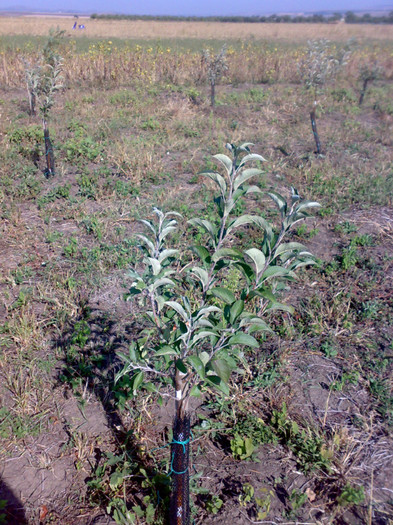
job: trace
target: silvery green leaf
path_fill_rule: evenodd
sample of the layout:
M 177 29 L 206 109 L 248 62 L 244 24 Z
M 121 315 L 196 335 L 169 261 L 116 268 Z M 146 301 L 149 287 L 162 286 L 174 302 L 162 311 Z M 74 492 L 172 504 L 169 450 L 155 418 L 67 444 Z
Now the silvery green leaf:
M 296 278 L 296 274 L 293 272 L 281 266 L 271 266 L 266 269 L 262 276 L 262 280 L 266 280 L 270 278 L 281 277 Z
M 146 226 L 156 235 L 156 230 L 153 224 L 149 221 L 144 219 L 140 219 L 139 222 L 143 223 Z
M 215 244 L 215 242 L 217 233 L 216 229 L 212 223 L 204 219 L 195 218 L 188 221 L 188 223 L 194 226 L 199 226 L 206 230 L 205 231 L 209 233 L 211 237 Z
M 263 191 L 257 186 L 253 185 L 249 187 L 248 187 L 246 191 L 246 194 L 255 193 L 263 193 Z
M 276 302 L 272 303 L 267 307 L 267 310 L 272 311 L 270 310 L 275 310 L 287 312 L 291 314 L 295 313 L 294 312 L 294 308 L 291 306 L 284 304 Z
M 255 348 L 259 348 L 259 344 L 254 337 L 244 333 L 238 333 L 231 337 L 228 342 L 229 345 L 243 345 Z
M 317 203 L 319 202 L 309 201 L 303 201 L 296 207 L 296 211 L 297 213 L 304 209 L 310 208 L 313 207 L 321 207 L 321 204 Z
M 263 217 L 257 216 L 252 216 L 252 222 L 257 226 L 263 230 L 264 230 L 269 240 L 270 239 L 271 239 L 273 235 L 272 227 L 271 226 Z
M 227 304 L 232 304 L 236 299 L 235 295 L 229 290 L 225 288 L 221 287 L 217 287 L 210 290 L 208 291 L 209 295 L 212 295 L 218 298 L 223 301 Z
M 235 258 L 237 259 L 241 257 L 241 253 L 239 250 L 228 248 L 223 248 L 218 250 L 213 254 L 212 259 L 213 262 L 216 262 L 221 259 Z
M 187 359 L 187 360 L 192 366 L 199 376 L 203 379 L 204 379 L 206 375 L 205 372 L 205 367 L 203 363 L 199 357 L 195 355 L 190 355 Z
M 230 312 L 230 320 L 231 324 L 235 323 L 239 316 L 240 316 L 244 309 L 244 301 L 242 300 L 236 300 L 231 307 Z
M 161 286 L 169 285 L 173 287 L 175 284 L 171 279 L 165 278 L 161 278 L 154 282 L 149 288 L 153 291 L 160 287 Z
M 175 301 L 167 301 L 164 303 L 176 311 L 183 319 L 186 323 L 188 322 L 189 318 L 189 317 L 181 304 Z
M 177 217 L 182 218 L 182 214 L 178 212 L 172 211 L 165 213 L 165 217 L 173 216 Z
M 255 223 L 254 218 L 256 217 L 249 215 L 242 215 L 230 223 L 227 229 L 227 234 L 229 234 L 233 229 L 238 227 L 239 226 L 247 224 Z
M 157 207 L 153 207 L 153 213 L 154 213 L 162 220 L 164 219 L 164 215 L 162 211 L 158 208 Z
M 153 275 L 158 275 L 160 272 L 162 267 L 161 266 L 160 262 L 156 259 L 151 257 L 147 257 L 146 259 L 151 266 L 153 271 Z
M 157 351 L 154 355 L 155 355 L 155 357 L 161 356 L 172 355 L 177 355 L 178 353 L 174 348 L 167 345 Z
M 194 323 L 194 327 L 197 328 L 203 328 L 201 327 L 208 328 L 214 328 L 213 324 L 207 319 L 206 318 L 202 318 L 200 319 L 195 321 Z
M 219 187 L 223 196 L 225 195 L 227 187 L 225 180 L 220 174 L 211 172 L 203 172 L 200 174 L 206 176 L 218 184 Z
M 129 269 L 127 273 L 127 277 L 128 276 L 135 279 L 140 280 L 141 280 L 141 278 L 139 274 L 133 269 Z
M 218 334 L 214 331 L 210 331 L 205 330 L 195 333 L 192 339 L 192 344 L 194 345 L 199 341 L 204 338 L 213 336 L 214 337 L 218 337 Z
M 255 265 L 256 269 L 256 274 L 260 274 L 263 270 L 265 266 L 266 262 L 266 260 L 265 256 L 262 251 L 256 248 L 252 248 L 250 249 L 245 251 L 245 255 L 246 253 L 253 261 Z
M 249 326 L 249 333 L 251 333 L 257 331 L 257 330 L 262 331 L 267 331 L 273 333 L 273 331 L 265 321 L 258 317 L 252 316 L 254 317 L 251 317 L 243 318 L 240 323 L 239 327 L 242 327 Z M 257 329 L 252 327 L 258 327 Z
M 232 162 L 230 158 L 226 155 L 222 154 L 217 154 L 212 157 L 216 159 L 226 168 L 228 175 L 230 175 L 232 170 Z
M 237 149 L 240 153 L 241 152 L 243 151 L 248 152 L 250 147 L 255 145 L 253 144 L 255 143 L 248 142 L 244 142 L 246 143 L 242 143 Z
M 159 236 L 159 240 L 161 241 L 170 233 L 176 230 L 176 227 L 174 226 L 167 226 L 160 232 Z
M 196 319 L 198 319 L 202 316 L 204 316 L 213 312 L 217 312 L 221 311 L 220 308 L 219 308 L 215 306 L 208 306 L 202 308 L 199 311 L 196 316 Z
M 287 205 L 286 201 L 283 196 L 275 192 L 268 192 L 267 194 L 276 204 L 279 210 L 282 217 L 284 217 L 287 211 Z
M 228 383 L 230 375 L 232 371 L 231 367 L 229 366 L 228 362 L 223 359 L 219 358 L 215 358 L 210 362 L 213 369 L 220 378 L 226 383 Z
M 200 281 L 204 289 L 207 285 L 209 280 L 208 273 L 206 270 L 198 267 L 194 267 L 191 269 L 191 273 L 195 274 Z
M 254 168 L 249 168 L 251 169 L 246 169 L 236 177 L 235 181 L 233 186 L 235 191 L 243 184 L 252 177 L 261 175 L 263 174 L 262 170 Z
M 225 202 L 224 213 L 225 216 L 228 216 L 232 210 L 235 204 L 235 202 L 233 198 L 230 198 Z
M 208 250 L 203 246 L 197 245 L 195 245 L 190 247 L 193 252 L 204 262 L 205 262 L 210 258 L 210 254 Z
M 161 263 L 165 260 L 170 257 L 172 257 L 178 253 L 179 253 L 179 250 L 175 249 L 166 249 L 159 253 L 158 258 L 159 262 Z
M 299 252 L 295 250 L 291 252 L 285 252 L 285 253 L 281 255 L 281 260 L 284 264 L 285 263 L 293 258 L 301 257 L 302 256 L 313 257 L 311 253 L 306 251 L 300 252 Z
M 303 244 L 295 242 L 291 242 L 287 243 L 284 243 L 278 246 L 276 250 L 275 251 L 274 256 L 276 257 L 286 252 L 290 252 L 294 251 L 296 252 L 303 251 L 305 250 L 305 246 Z
M 155 248 L 153 242 L 145 236 L 141 234 L 136 234 L 136 237 L 140 238 L 147 246 L 149 248 L 150 254 L 151 255 L 153 255 L 155 250 Z
M 261 156 L 262 155 L 256 154 L 248 154 L 242 159 L 239 165 L 239 167 L 243 166 L 246 163 L 250 161 L 257 161 L 266 162 L 266 159 Z

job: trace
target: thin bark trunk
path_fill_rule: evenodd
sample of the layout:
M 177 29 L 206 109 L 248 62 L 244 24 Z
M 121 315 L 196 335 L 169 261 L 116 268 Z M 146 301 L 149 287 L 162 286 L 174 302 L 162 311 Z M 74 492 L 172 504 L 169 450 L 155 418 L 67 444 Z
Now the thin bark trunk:
M 187 413 L 182 419 L 176 417 L 174 422 L 173 433 L 173 439 L 171 447 L 171 470 L 173 483 L 170 504 L 170 525 L 190 525 L 189 484 L 189 453 L 190 431 L 190 418 Z
M 43 118 L 43 123 L 44 137 L 45 145 L 46 169 L 45 174 L 47 177 L 55 175 L 55 162 L 53 149 L 46 120 Z
M 215 105 L 215 83 L 211 83 L 211 107 L 214 107 Z
M 29 109 L 30 115 L 35 116 L 36 114 L 36 108 L 35 110 L 36 102 L 36 97 L 34 93 L 28 88 L 27 87 L 28 92 L 29 104 Z
M 311 123 L 313 133 L 316 145 L 316 153 L 319 154 L 321 153 L 321 146 L 320 141 L 317 130 L 316 119 L 316 115 L 315 106 L 310 113 Z
M 365 79 L 364 81 L 362 90 L 360 95 L 359 102 L 359 106 L 361 106 L 363 102 L 364 97 L 366 92 L 368 83 L 368 79 Z

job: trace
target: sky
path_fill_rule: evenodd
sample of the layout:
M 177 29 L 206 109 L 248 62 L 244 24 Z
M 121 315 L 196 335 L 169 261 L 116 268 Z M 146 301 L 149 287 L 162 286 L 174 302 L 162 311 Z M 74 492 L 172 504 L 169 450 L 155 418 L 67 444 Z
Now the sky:
M 89 13 L 113 13 L 159 15 L 193 15 L 198 16 L 221 15 L 261 15 L 288 12 L 344 11 L 353 10 L 375 10 L 384 9 L 393 10 L 393 3 L 382 0 L 377 1 L 369 0 L 280 0 L 271 1 L 263 0 L 147 0 L 140 1 L 124 0 L 81 0 L 19 0 L 13 2 L 9 0 L 0 0 L 0 10 L 9 8 L 16 5 L 31 10 L 38 9 L 51 11 L 55 10 L 84 12 Z

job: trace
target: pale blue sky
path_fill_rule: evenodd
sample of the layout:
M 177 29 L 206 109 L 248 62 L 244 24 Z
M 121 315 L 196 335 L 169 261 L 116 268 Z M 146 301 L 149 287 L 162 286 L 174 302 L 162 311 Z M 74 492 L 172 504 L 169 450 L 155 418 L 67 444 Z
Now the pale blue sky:
M 332 11 L 363 10 L 369 11 L 383 9 L 393 10 L 393 2 L 366 0 L 320 0 L 316 1 L 308 0 L 277 0 L 275 2 L 264 0 L 150 0 L 135 1 L 129 0 L 113 0 L 109 2 L 105 0 L 16 0 L 0 0 L 0 9 L 5 9 L 17 5 L 29 9 L 40 9 L 70 11 L 75 10 L 82 12 L 101 12 L 139 14 L 166 15 L 260 15 L 283 12 L 312 12 L 326 10 Z

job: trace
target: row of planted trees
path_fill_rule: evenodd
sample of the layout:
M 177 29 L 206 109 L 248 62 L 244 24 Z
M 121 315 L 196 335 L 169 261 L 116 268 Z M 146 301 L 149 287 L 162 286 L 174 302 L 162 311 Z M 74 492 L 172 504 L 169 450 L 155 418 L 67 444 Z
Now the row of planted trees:
M 53 106 L 56 92 L 63 86 L 63 75 L 64 61 L 59 52 L 59 47 L 63 40 L 64 31 L 51 31 L 49 37 L 37 59 L 32 62 L 24 59 L 25 76 L 27 84 L 30 111 L 31 115 L 35 115 L 37 105 L 41 117 L 44 135 L 46 163 L 46 176 L 54 175 L 55 169 L 55 164 L 53 147 L 48 126 L 48 118 L 50 110 Z M 345 45 L 334 49 L 327 40 L 322 39 L 308 42 L 307 50 L 297 62 L 298 75 L 310 96 L 310 115 L 312 131 L 315 141 L 317 154 L 322 154 L 322 147 L 317 128 L 317 113 L 318 101 L 326 83 L 330 80 L 334 80 L 347 64 L 355 44 L 350 41 Z M 216 87 L 231 68 L 228 58 L 228 49 L 224 45 L 217 55 L 207 48 L 203 51 L 200 60 L 200 64 L 206 75 L 207 80 L 210 86 L 210 103 L 213 108 L 216 103 Z M 358 79 L 362 83 L 359 98 L 359 106 L 363 103 L 364 98 L 368 85 L 380 76 L 383 70 L 378 60 L 361 63 L 359 67 Z M 142 78 L 142 70 L 135 77 Z

